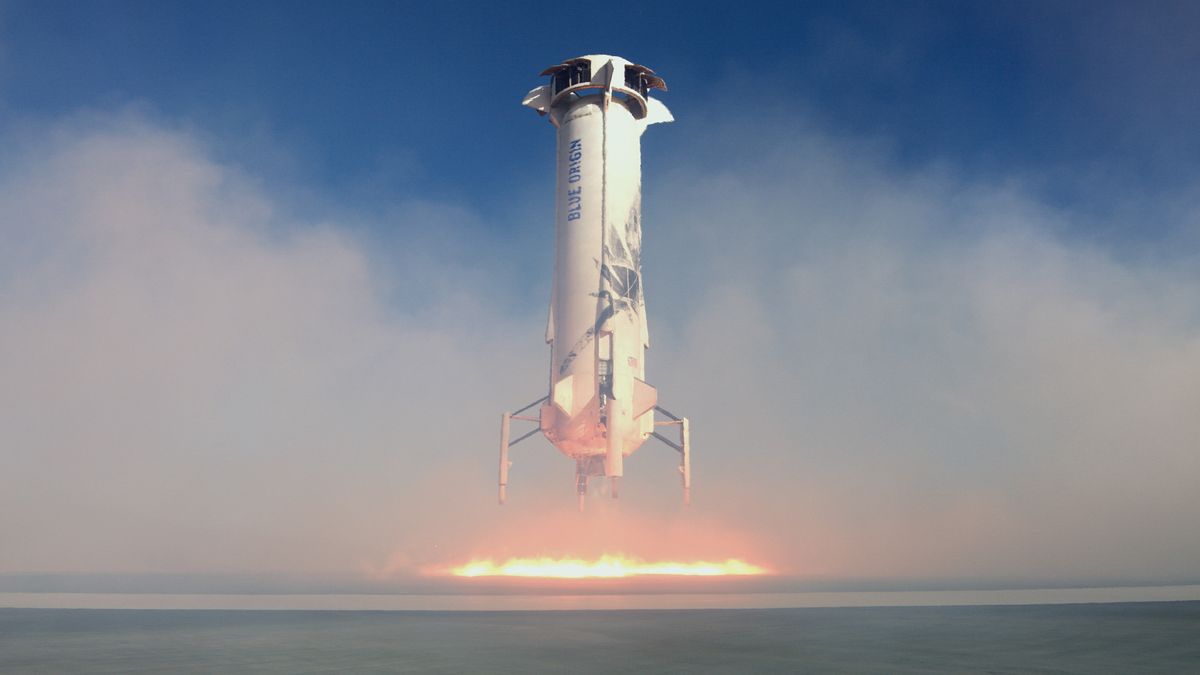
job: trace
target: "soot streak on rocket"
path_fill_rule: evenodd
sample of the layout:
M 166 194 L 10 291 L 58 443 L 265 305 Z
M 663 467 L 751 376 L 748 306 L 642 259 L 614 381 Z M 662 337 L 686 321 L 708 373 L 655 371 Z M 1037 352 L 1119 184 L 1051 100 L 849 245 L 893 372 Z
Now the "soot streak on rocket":
M 601 270 L 601 276 L 613 298 L 618 299 L 622 309 L 629 309 L 635 312 L 640 311 L 642 304 L 642 294 L 640 272 L 640 254 L 641 240 L 640 217 L 640 189 L 634 197 L 623 228 L 612 226 L 606 227 L 603 249 L 604 261 Z

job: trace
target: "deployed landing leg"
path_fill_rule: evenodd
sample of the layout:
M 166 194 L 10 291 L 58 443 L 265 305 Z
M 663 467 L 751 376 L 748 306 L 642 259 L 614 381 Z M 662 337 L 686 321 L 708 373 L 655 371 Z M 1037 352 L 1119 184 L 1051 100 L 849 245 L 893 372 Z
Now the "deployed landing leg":
M 539 418 L 520 415 L 525 411 L 545 401 L 548 397 L 543 397 L 512 413 L 502 413 L 499 470 L 498 503 L 503 506 L 506 502 L 506 491 L 508 480 L 508 472 L 511 465 L 508 456 L 510 447 L 526 439 L 541 430 L 538 426 L 510 442 L 510 420 L 519 420 L 540 423 Z
M 668 417 L 670 421 L 655 422 L 655 426 L 679 426 L 679 439 L 678 443 L 655 431 L 651 434 L 659 440 L 680 453 L 680 461 L 679 470 L 682 479 L 683 495 L 683 504 L 690 507 L 691 499 L 690 433 L 688 418 L 679 417 L 657 405 L 654 410 Z

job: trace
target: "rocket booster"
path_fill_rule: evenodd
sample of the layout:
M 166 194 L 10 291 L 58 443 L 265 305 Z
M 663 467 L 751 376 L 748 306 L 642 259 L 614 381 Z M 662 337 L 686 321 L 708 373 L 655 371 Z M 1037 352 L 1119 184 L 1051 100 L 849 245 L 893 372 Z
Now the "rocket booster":
M 577 461 L 577 484 L 582 500 L 588 476 L 609 476 L 616 496 L 616 479 L 623 475 L 623 460 L 655 432 L 656 389 L 645 382 L 645 352 L 650 343 L 641 270 L 641 171 L 640 138 L 649 125 L 674 120 L 664 104 L 648 95 L 652 89 L 666 89 L 665 83 L 648 68 L 615 56 L 591 55 L 565 61 L 542 72 L 551 81 L 530 91 L 522 102 L 548 118 L 557 133 L 555 263 L 546 334 L 551 354 L 548 395 L 542 400 L 537 421 L 544 436 L 563 453 Z M 506 482 L 507 445 L 502 448 L 501 489 Z M 668 413 L 673 423 L 683 422 Z M 507 416 L 504 430 L 507 443 Z

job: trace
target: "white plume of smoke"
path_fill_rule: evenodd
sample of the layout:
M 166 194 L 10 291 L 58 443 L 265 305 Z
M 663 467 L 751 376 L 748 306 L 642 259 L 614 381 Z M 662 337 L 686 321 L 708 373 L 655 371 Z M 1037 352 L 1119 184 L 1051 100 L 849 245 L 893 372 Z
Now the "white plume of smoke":
M 430 526 L 414 519 L 430 475 L 448 471 L 476 441 L 460 442 L 495 416 L 474 414 L 496 406 L 501 382 L 521 381 L 512 372 L 498 373 L 504 362 L 478 350 L 484 339 L 468 327 L 477 308 L 421 263 L 425 251 L 400 252 L 395 264 L 419 271 L 401 279 L 407 293 L 426 294 L 425 314 L 397 310 L 385 303 L 386 282 L 369 267 L 361 244 L 332 224 L 281 222 L 271 201 L 246 176 L 211 161 L 190 137 L 133 116 L 56 130 L 38 151 L 10 167 L 0 189 L 0 221 L 5 242 L 0 303 L 0 445 L 5 466 L 0 483 L 0 571 L 223 572 L 343 570 L 388 553 L 398 525 L 410 538 Z M 499 351 L 521 353 L 502 316 L 491 316 L 485 343 Z M 448 437 L 461 453 L 439 453 Z M 459 467 L 470 477 L 476 466 Z
M 654 197 L 669 207 L 660 236 L 667 270 L 648 268 L 650 292 L 680 299 L 688 308 L 681 330 L 656 325 L 668 334 L 669 379 L 659 382 L 695 419 L 698 476 L 720 476 L 717 511 L 755 526 L 799 570 L 839 576 L 1042 579 L 1189 579 L 1200 562 L 1200 543 L 1185 534 L 1200 510 L 1195 478 L 1200 473 L 1200 280 L 1194 252 L 1124 256 L 1054 235 L 1071 229 L 1073 214 L 1040 206 L 1014 181 L 999 186 L 963 185 L 941 170 L 897 172 L 881 151 L 802 133 L 772 149 L 738 147 L 754 136 L 736 132 L 712 144 L 758 157 L 735 170 L 678 173 Z M 1136 231 L 1140 222 L 1098 223 Z
M 879 150 L 803 132 L 762 155 L 648 178 L 645 261 L 652 340 L 649 375 L 666 405 L 693 418 L 696 447 L 696 506 L 679 516 L 671 453 L 647 446 L 630 460 L 621 518 L 655 533 L 739 532 L 778 570 L 840 577 L 1098 579 L 1179 579 L 1198 569 L 1200 542 L 1190 534 L 1200 513 L 1200 327 L 1196 272 L 1179 257 L 1128 258 L 1060 236 L 1073 215 L 1040 206 L 1019 185 L 963 185 L 940 173 L 894 170 Z M 488 245 L 468 250 L 482 229 L 469 212 L 451 205 L 407 205 L 392 227 L 416 230 L 432 219 L 446 237 L 416 237 L 383 269 L 348 223 L 296 223 L 258 182 L 209 158 L 194 137 L 141 118 L 119 117 L 104 124 L 67 124 L 29 139 L 40 151 L 9 160 L 0 181 L 0 502 L 0 572 L 329 572 L 409 568 L 472 551 L 475 542 L 536 522 L 545 508 L 571 510 L 570 463 L 535 445 L 517 460 L 522 498 L 504 514 L 491 506 L 497 412 L 537 396 L 544 382 L 540 300 L 514 317 L 480 299 L 517 294 Z M 553 516 L 560 532 L 615 515 L 605 506 L 581 521 Z M 458 241 L 453 257 L 438 247 Z

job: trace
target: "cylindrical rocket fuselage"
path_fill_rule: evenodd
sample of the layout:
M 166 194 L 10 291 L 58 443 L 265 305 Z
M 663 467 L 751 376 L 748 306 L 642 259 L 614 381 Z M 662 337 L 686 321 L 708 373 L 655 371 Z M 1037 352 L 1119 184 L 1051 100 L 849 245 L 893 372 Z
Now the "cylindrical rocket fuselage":
M 598 453 L 606 449 L 607 419 L 601 424 L 610 395 L 605 384 L 617 385 L 623 375 L 644 379 L 642 332 L 646 320 L 640 294 L 640 129 L 626 105 L 610 101 L 606 111 L 601 96 L 595 93 L 565 103 L 558 129 L 558 150 L 555 269 L 552 297 L 554 322 L 551 355 L 552 402 L 559 404 L 542 428 L 556 432 L 552 441 L 569 455 Z M 623 446 L 631 451 L 643 440 L 636 435 Z M 612 289 L 614 276 L 625 282 L 625 289 Z M 619 352 L 626 360 L 620 365 L 614 357 Z
M 551 348 L 550 393 L 541 410 L 541 430 L 560 451 L 579 460 L 606 455 L 605 474 L 621 475 L 621 458 L 635 450 L 652 433 L 655 390 L 644 382 L 644 355 L 648 340 L 641 272 L 641 196 L 640 137 L 649 123 L 671 120 L 664 106 L 647 95 L 648 88 L 663 86 L 650 70 L 615 57 L 595 56 L 572 60 L 549 70 L 553 83 L 532 91 L 525 104 L 549 115 L 557 130 L 555 267 L 546 339 Z

